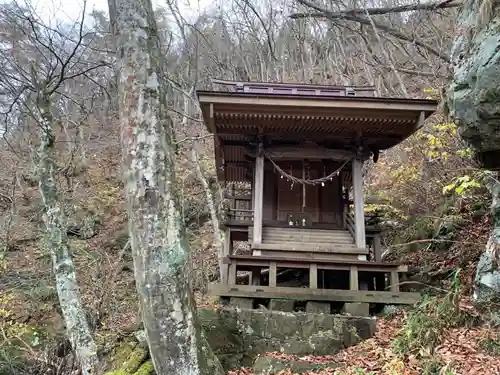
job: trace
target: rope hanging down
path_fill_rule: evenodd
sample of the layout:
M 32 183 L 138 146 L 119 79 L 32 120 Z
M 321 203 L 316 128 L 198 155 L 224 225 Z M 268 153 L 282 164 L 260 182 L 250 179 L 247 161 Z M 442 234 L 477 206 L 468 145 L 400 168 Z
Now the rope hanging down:
M 347 159 L 338 169 L 326 176 L 316 179 L 304 179 L 306 178 L 301 179 L 293 176 L 293 175 L 287 173 L 276 164 L 268 155 L 264 153 L 264 155 L 272 164 L 275 170 L 280 174 L 282 178 L 285 178 L 294 185 L 295 183 L 305 185 L 320 185 L 324 186 L 324 183 L 330 181 L 335 177 L 339 175 L 341 170 L 354 158 Z

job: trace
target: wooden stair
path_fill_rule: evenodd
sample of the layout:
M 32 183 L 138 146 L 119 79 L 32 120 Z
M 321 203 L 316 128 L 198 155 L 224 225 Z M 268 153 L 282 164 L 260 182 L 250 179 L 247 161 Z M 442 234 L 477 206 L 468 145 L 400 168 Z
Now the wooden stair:
M 253 228 L 250 226 L 248 236 L 254 255 L 271 256 L 285 256 L 293 259 L 299 257 L 307 257 L 316 259 L 339 260 L 365 260 L 369 250 L 357 248 L 350 233 L 346 230 L 331 230 L 295 227 L 284 228 L 268 227 L 263 227 L 262 243 L 253 243 Z

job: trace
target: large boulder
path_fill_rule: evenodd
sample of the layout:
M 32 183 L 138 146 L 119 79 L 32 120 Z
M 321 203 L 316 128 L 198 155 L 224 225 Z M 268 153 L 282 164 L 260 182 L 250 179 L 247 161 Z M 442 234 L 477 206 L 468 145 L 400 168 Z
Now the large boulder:
M 457 22 L 457 29 L 455 41 L 453 45 L 451 57 L 454 72 L 453 79 L 448 91 L 447 106 L 452 117 L 458 125 L 461 136 L 475 149 L 480 160 L 487 169 L 500 169 L 500 10 L 499 2 L 492 0 L 466 0 L 460 12 Z

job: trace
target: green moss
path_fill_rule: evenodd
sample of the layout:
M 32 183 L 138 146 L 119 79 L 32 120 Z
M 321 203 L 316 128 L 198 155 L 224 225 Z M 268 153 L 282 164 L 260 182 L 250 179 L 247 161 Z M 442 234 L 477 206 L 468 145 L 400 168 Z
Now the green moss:
M 116 349 L 114 354 L 113 355 L 113 368 L 118 368 L 122 367 L 124 363 L 126 363 L 127 360 L 130 355 L 135 348 L 137 344 L 132 342 L 131 342 L 120 346 Z
M 135 375 L 149 375 L 153 373 L 154 371 L 154 369 L 153 364 L 151 360 L 147 360 L 149 361 L 144 362 L 134 374 Z
M 143 348 L 138 346 L 133 351 L 127 359 L 126 363 L 124 364 L 122 368 L 128 373 L 133 373 L 138 370 L 141 365 L 148 357 L 148 352 L 144 349 Z
M 104 375 L 131 375 L 123 370 L 117 370 L 115 371 L 106 372 Z
M 130 342 L 123 345 L 116 349 L 112 362 L 112 370 L 106 373 L 105 375 L 131 375 L 137 373 L 135 372 L 140 370 L 143 372 L 138 372 L 139 375 L 148 374 L 145 370 L 141 370 L 144 361 L 148 358 L 148 354 L 147 350 L 137 345 L 137 343 Z

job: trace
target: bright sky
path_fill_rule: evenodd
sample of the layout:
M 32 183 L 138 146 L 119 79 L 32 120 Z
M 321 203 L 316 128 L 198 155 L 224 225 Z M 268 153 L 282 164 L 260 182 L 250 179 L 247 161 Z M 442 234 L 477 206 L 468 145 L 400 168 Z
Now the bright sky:
M 52 23 L 56 20 L 65 21 L 70 20 L 77 21 L 81 16 L 84 0 L 29 0 L 34 7 L 41 18 L 46 22 Z M 178 0 L 180 10 L 184 17 L 190 21 L 205 9 L 211 5 L 215 5 L 216 1 L 208 0 Z M 108 14 L 108 4 L 107 0 L 87 0 L 86 8 L 88 13 L 94 9 L 104 11 Z M 155 8 L 159 5 L 165 5 L 164 0 L 151 0 Z

